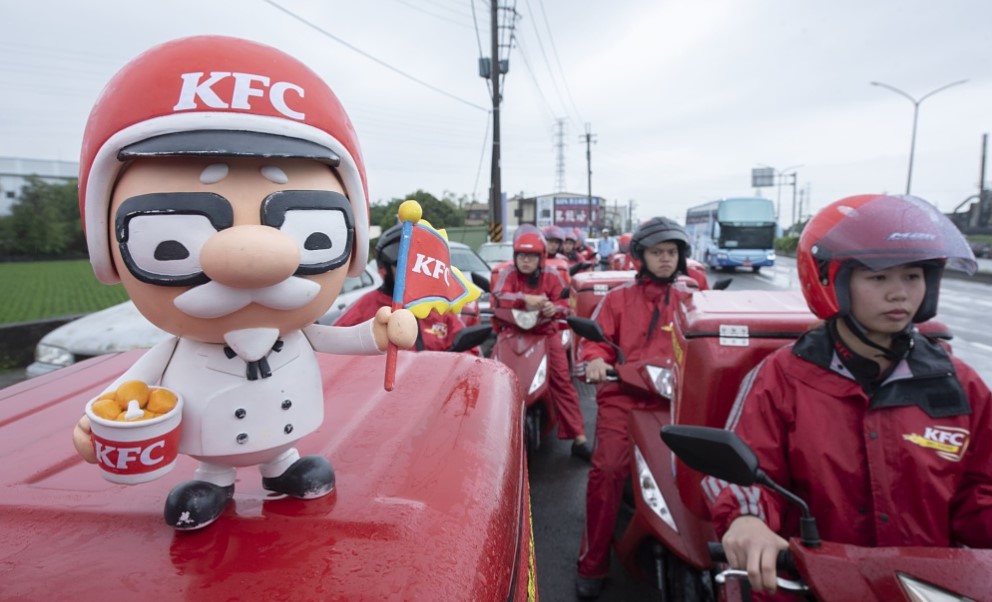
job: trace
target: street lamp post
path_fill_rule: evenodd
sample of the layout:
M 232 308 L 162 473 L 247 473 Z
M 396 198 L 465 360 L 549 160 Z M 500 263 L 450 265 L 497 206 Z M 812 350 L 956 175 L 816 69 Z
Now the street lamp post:
M 910 149 L 906 191 L 906 195 L 910 194 L 914 158 L 919 106 L 925 99 L 951 87 L 965 83 L 969 80 L 965 79 L 946 84 L 929 92 L 918 99 L 913 97 L 907 93 L 891 85 L 875 81 L 870 82 L 871 85 L 885 88 L 902 96 L 914 104 L 913 122 Z
M 766 164 L 759 164 L 759 166 L 772 169 L 776 175 L 777 192 L 776 211 L 776 220 L 781 220 L 781 196 L 782 178 L 787 175 L 792 175 L 793 197 L 793 208 L 792 213 L 794 223 L 795 219 L 795 191 L 796 175 L 794 170 L 804 166 L 800 164 L 787 167 L 781 170 Z

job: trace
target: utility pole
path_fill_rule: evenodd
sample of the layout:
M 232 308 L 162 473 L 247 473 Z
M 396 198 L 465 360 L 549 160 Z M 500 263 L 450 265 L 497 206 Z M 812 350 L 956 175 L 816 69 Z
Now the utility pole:
M 797 177 L 796 171 L 789 174 L 791 176 L 792 196 L 792 222 L 790 227 L 794 227 L 797 222 L 797 193 L 796 189 Z
M 587 170 L 587 200 L 589 215 L 589 219 L 587 225 L 587 235 L 591 237 L 595 234 L 593 232 L 594 224 L 591 218 L 592 212 L 591 174 L 592 176 L 591 165 L 591 145 L 595 140 L 595 135 L 591 133 L 591 125 L 586 122 L 585 127 L 586 133 L 579 139 L 584 139 L 586 146 Z
M 498 23 L 499 11 L 498 0 L 491 0 L 491 58 L 490 75 L 492 90 L 493 122 L 493 136 L 491 177 L 490 211 L 491 215 L 490 230 L 490 239 L 495 242 L 502 241 L 502 228 L 503 224 L 501 183 L 500 110 L 501 95 L 499 85 L 499 81 L 502 69 L 499 52 Z

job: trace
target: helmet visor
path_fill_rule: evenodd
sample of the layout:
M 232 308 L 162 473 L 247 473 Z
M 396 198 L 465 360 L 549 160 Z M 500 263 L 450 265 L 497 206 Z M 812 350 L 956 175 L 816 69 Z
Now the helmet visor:
M 909 263 L 930 260 L 946 260 L 946 268 L 974 274 L 977 269 L 977 263 L 969 245 L 955 225 L 927 201 L 911 196 L 879 196 L 856 207 L 841 205 L 836 208 L 844 215 L 810 249 L 816 259 L 828 261 L 854 260 L 875 271 Z

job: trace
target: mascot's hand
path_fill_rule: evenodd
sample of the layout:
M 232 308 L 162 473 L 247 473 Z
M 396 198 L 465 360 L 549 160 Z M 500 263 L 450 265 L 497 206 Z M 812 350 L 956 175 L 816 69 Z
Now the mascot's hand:
M 91 426 L 90 419 L 84 414 L 74 428 L 72 437 L 74 445 L 78 454 L 85 460 L 90 463 L 97 463 L 96 454 L 91 439 Z
M 402 349 L 409 349 L 415 344 L 418 332 L 417 318 L 407 309 L 392 310 L 388 307 L 382 307 L 376 312 L 373 328 L 373 333 L 377 347 L 383 352 L 391 343 Z

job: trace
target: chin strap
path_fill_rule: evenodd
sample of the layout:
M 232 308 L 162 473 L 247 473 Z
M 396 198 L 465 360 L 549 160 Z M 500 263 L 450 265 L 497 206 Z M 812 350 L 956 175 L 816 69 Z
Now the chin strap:
M 903 359 L 913 346 L 913 341 L 912 336 L 914 325 L 910 323 L 901 331 L 891 335 L 891 342 L 888 348 L 882 346 L 869 339 L 866 334 L 866 330 L 852 315 L 845 315 L 843 319 L 849 330 L 863 343 L 881 352 L 886 359 L 894 362 Z

